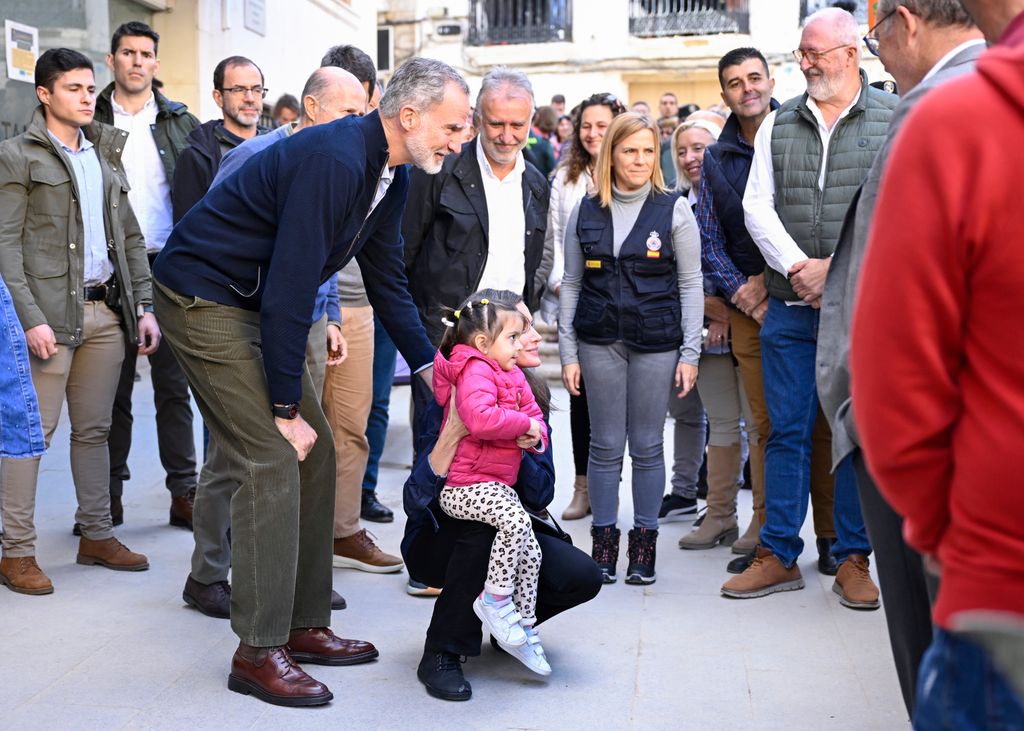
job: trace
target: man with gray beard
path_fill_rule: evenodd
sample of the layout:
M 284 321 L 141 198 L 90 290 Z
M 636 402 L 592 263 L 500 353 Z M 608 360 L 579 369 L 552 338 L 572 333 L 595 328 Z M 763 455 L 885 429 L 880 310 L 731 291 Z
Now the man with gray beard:
M 735 598 L 756 598 L 780 591 L 803 589 L 804 583 L 797 562 L 804 544 L 799 535 L 808 506 L 812 435 L 820 409 L 814 380 L 821 294 L 846 210 L 885 139 L 896 98 L 869 86 L 865 72 L 860 70 L 860 42 L 856 20 L 845 10 L 829 8 L 808 16 L 796 55 L 807 82 L 807 93 L 788 101 L 766 117 L 755 136 L 754 157 L 743 200 L 746 228 L 766 259 L 765 284 L 770 298 L 761 337 L 765 398 L 772 429 L 766 445 L 765 466 L 766 519 L 751 567 L 722 586 L 722 595 Z M 837 538 L 831 550 L 839 566 L 833 589 L 843 605 L 855 609 L 877 609 L 879 593 L 868 572 L 869 543 L 861 513 L 852 465 L 847 458 L 835 466 L 834 521 Z

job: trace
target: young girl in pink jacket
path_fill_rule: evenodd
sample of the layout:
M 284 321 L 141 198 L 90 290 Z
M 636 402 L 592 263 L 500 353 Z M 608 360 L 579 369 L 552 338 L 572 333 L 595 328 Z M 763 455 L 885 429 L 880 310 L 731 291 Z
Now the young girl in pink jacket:
M 547 448 L 547 433 L 542 413 L 516 361 L 522 346 L 520 339 L 526 324 L 517 309 L 487 300 L 471 298 L 454 312 L 435 358 L 433 378 L 435 397 L 444 408 L 446 421 L 453 405 L 470 434 L 460 441 L 438 501 L 442 510 L 455 519 L 481 521 L 498 530 L 491 550 L 486 583 L 472 607 L 486 629 L 503 648 L 535 672 L 546 676 L 551 672 L 534 625 L 541 552 L 532 530 L 531 520 L 511 485 L 516 482 L 523 449 L 540 452 Z

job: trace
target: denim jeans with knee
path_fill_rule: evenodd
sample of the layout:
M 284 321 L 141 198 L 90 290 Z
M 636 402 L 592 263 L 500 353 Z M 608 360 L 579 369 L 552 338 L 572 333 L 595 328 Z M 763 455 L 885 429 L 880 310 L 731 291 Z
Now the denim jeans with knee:
M 632 465 L 634 528 L 658 529 L 658 515 L 665 486 L 664 431 L 668 400 L 678 358 L 678 351 L 643 353 L 633 351 L 620 342 L 605 346 L 579 342 L 579 360 L 583 375 L 587 382 L 587 397 L 591 427 L 591 445 L 588 472 L 588 484 L 594 527 L 614 526 L 617 522 L 619 482 L 627 439 Z
M 923 657 L 918 674 L 917 703 L 912 726 L 918 731 L 1024 731 L 1024 701 L 1012 688 L 989 654 L 982 646 L 960 634 L 937 627 L 933 642 Z
M 819 408 L 815 376 L 815 361 L 819 319 L 819 311 L 808 306 L 790 305 L 771 296 L 761 335 L 764 392 L 772 428 L 766 446 L 765 467 L 766 521 L 761 531 L 761 543 L 787 567 L 793 565 L 802 552 L 803 542 L 799 535 L 807 513 L 810 488 L 812 439 Z M 844 561 L 850 553 L 869 555 L 870 546 L 865 529 L 851 460 L 847 458 L 836 468 L 833 514 L 837 539 L 832 550 L 838 562 Z

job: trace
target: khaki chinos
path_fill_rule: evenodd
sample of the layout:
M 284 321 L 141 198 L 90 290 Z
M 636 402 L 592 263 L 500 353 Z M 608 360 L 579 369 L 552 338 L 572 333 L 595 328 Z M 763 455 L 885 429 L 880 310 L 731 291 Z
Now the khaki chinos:
M 330 610 L 335 451 L 332 436 L 306 368 L 303 375 L 302 417 L 316 431 L 317 440 L 304 461 L 298 462 L 294 448 L 278 431 L 272 413 L 262 358 L 259 313 L 180 295 L 156 283 L 154 298 L 158 319 L 189 381 L 202 416 L 222 452 L 228 475 L 238 486 L 231 499 L 232 555 L 231 627 L 244 644 L 261 647 L 286 645 L 291 629 L 330 626 Z
M 349 355 L 343 363 L 328 369 L 323 395 L 323 406 L 334 435 L 337 458 L 335 499 L 334 538 L 345 538 L 358 533 L 362 492 L 362 483 L 368 458 L 369 446 L 366 436 L 367 423 L 372 404 L 372 392 L 374 345 L 374 324 L 372 307 L 342 307 L 342 333 L 348 344 Z
M 111 411 L 125 350 L 125 336 L 121 326 L 121 316 L 99 301 L 84 303 L 82 341 L 76 346 L 57 344 L 57 353 L 46 360 L 30 355 L 32 379 L 37 393 L 45 444 L 48 449 L 66 397 L 70 424 L 70 462 L 78 503 L 75 521 L 81 525 L 83 537 L 97 542 L 114 536 L 110 514 L 108 436 L 111 423 Z M 4 460 L 0 466 L 0 491 L 3 515 L 3 553 L 6 558 L 35 555 L 36 532 L 34 518 L 40 458 Z

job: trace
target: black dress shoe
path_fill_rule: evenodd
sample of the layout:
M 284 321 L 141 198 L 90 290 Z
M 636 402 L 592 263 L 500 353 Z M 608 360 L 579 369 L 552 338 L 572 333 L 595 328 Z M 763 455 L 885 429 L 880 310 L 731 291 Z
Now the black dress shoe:
M 831 552 L 832 547 L 835 543 L 836 539 L 832 538 L 816 538 L 816 545 L 819 556 L 818 561 L 818 569 L 821 574 L 831 576 L 835 576 L 838 569 L 838 565 L 835 558 Z
M 182 597 L 185 603 L 207 616 L 225 619 L 230 619 L 230 603 L 231 589 L 228 581 L 221 581 L 206 585 L 199 582 L 189 575 L 182 593 Z
M 362 490 L 361 501 L 361 510 L 360 515 L 362 519 L 379 523 L 387 523 L 394 521 L 394 515 L 391 510 L 379 502 L 374 491 L 366 490 Z
M 123 524 L 124 520 L 124 514 L 122 500 L 121 496 L 116 496 L 110 495 L 110 513 L 113 526 L 119 526 Z M 82 535 L 81 531 L 82 525 L 76 521 L 73 525 L 72 534 L 79 537 Z
M 749 553 L 738 557 L 730 561 L 727 566 L 727 572 L 734 574 L 742 574 L 752 563 L 756 554 L 756 549 Z
M 472 693 L 470 684 L 464 677 L 461 666 L 465 659 L 453 653 L 425 651 L 417 670 L 417 677 L 423 684 L 430 695 L 444 700 L 459 701 L 470 700 Z
M 339 594 L 336 591 L 332 590 L 331 595 L 331 610 L 334 611 L 346 609 L 347 605 L 346 600 Z

